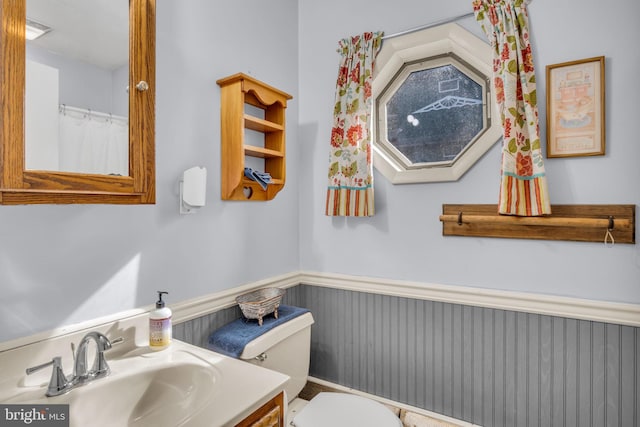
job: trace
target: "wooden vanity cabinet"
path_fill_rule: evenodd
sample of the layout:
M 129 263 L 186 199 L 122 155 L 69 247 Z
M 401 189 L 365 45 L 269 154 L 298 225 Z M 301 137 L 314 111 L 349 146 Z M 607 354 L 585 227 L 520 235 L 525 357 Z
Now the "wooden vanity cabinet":
M 237 427 L 284 427 L 285 420 L 284 405 L 284 393 L 280 392 L 279 394 L 270 400 L 247 417 L 242 421 L 235 426 Z

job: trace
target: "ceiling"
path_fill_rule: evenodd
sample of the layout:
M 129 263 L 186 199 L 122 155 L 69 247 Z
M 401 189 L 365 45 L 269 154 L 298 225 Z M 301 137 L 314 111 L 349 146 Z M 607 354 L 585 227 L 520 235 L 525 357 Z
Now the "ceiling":
M 121 67 L 128 62 L 128 35 L 129 0 L 27 0 L 27 17 L 52 28 L 50 32 L 35 40 L 28 42 L 45 49 L 67 57 L 86 62 L 111 70 Z

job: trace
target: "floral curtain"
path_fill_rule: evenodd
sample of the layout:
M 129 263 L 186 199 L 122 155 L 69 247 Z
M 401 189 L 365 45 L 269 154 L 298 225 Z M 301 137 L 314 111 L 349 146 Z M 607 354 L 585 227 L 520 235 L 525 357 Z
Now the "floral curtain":
M 340 40 L 338 52 L 342 55 L 338 74 L 334 110 L 334 120 L 332 128 L 327 192 L 325 213 L 329 216 L 373 216 L 374 210 L 372 156 L 370 135 L 371 107 L 371 86 L 374 63 L 382 42 L 382 32 L 365 32 L 367 33 Z
M 501 184 L 498 207 L 499 213 L 504 214 L 524 216 L 537 216 L 551 213 L 540 140 L 534 67 L 528 27 L 528 16 L 525 0 L 473 0 L 473 6 L 475 15 L 491 44 L 494 51 L 493 69 L 494 87 L 503 127 L 503 139 Z

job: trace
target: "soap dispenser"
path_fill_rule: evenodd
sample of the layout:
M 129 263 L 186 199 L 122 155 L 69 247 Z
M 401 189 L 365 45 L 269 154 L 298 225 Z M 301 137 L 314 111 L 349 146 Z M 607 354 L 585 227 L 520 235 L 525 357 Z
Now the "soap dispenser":
M 165 307 L 165 303 L 162 298 L 163 295 L 169 293 L 166 291 L 158 291 L 158 299 L 155 310 L 151 311 L 149 315 L 149 345 L 152 350 L 156 351 L 165 349 L 171 344 L 172 334 L 172 326 L 171 321 L 172 311 L 167 307 Z

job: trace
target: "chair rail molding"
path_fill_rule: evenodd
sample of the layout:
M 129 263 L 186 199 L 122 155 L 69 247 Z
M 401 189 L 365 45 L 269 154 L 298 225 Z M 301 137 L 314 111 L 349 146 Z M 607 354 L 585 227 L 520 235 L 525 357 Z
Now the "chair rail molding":
M 214 293 L 172 304 L 173 324 L 179 324 L 236 305 L 235 299 L 238 295 L 264 287 L 274 287 L 289 288 L 299 285 L 306 285 L 409 298 L 546 315 L 640 327 L 640 304 L 633 304 L 590 300 L 559 296 L 440 284 L 308 271 L 294 271 L 285 274 L 247 283 Z M 51 330 L 0 343 L 0 353 L 31 344 L 76 334 L 98 328 L 106 328 L 117 322 L 123 328 L 127 325 L 146 325 L 148 313 L 156 307 L 149 305 L 75 324 L 62 326 Z M 140 339 L 146 339 L 146 333 L 139 332 Z
M 302 272 L 298 278 L 301 284 L 334 288 L 361 292 L 435 301 L 457 304 L 563 317 L 632 326 L 640 326 L 640 304 L 633 304 L 592 300 L 544 294 L 529 293 L 463 286 L 435 284 L 420 282 L 314 272 Z

